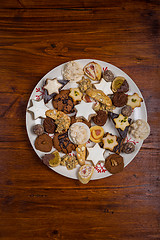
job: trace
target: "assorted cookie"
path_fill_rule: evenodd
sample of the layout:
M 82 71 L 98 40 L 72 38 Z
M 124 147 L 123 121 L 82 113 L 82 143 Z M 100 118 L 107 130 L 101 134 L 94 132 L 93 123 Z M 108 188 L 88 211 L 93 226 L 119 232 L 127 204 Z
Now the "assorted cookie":
M 71 142 L 68 136 L 68 132 L 63 132 L 65 133 L 55 133 L 53 139 L 53 146 L 60 152 L 64 153 L 68 154 L 66 153 L 71 153 L 72 151 L 76 149 L 76 145 Z
M 95 125 L 97 126 L 92 126 L 90 129 L 90 140 L 96 143 L 102 142 L 100 141 L 102 140 L 104 133 L 104 129 L 100 126 L 99 126 Z
M 96 112 L 98 114 L 96 116 L 92 117 L 93 122 L 97 125 L 100 126 L 104 126 L 107 120 L 108 116 L 107 112 L 102 110 L 100 110 Z
M 78 170 L 78 178 L 82 184 L 88 183 L 91 178 L 95 168 L 99 162 L 104 163 L 105 168 L 111 173 L 114 174 L 122 171 L 124 167 L 124 161 L 121 152 L 125 154 L 132 154 L 135 150 L 135 144 L 130 142 L 125 142 L 128 133 L 138 140 L 143 140 L 147 138 L 150 132 L 150 128 L 147 122 L 141 119 L 132 122 L 131 116 L 136 107 L 140 107 L 143 100 L 137 93 L 131 95 L 126 94 L 129 90 L 129 85 L 126 79 L 121 76 L 116 76 L 108 69 L 103 70 L 99 64 L 93 61 L 88 63 L 83 67 L 77 62 L 71 61 L 63 65 L 62 73 L 63 79 L 59 80 L 56 78 L 50 79 L 46 79 L 43 87 L 44 93 L 43 99 L 39 101 L 32 99 L 32 106 L 27 109 L 34 114 L 34 119 L 41 118 L 41 124 L 37 124 L 32 128 L 32 132 L 37 135 L 34 144 L 36 149 L 42 152 L 47 153 L 42 158 L 43 163 L 50 167 L 60 167 L 65 166 L 68 170 L 72 170 L 80 166 Z M 103 128 L 109 121 L 113 122 L 113 126 L 117 131 L 116 135 L 109 132 L 105 132 Z M 53 107 L 49 108 L 44 104 L 50 101 Z M 112 112 L 116 109 L 119 113 Z M 91 143 L 90 148 L 88 143 Z
M 42 158 L 42 162 L 46 165 L 52 167 L 56 167 L 60 165 L 61 159 L 61 158 L 58 151 L 53 151 L 53 152 L 49 154 L 45 154 Z
M 43 134 L 44 133 L 44 129 L 43 125 L 39 124 L 37 124 L 33 126 L 33 130 L 34 134 L 38 135 L 38 136 Z
M 111 154 L 106 158 L 105 162 L 105 166 L 108 171 L 113 174 L 118 173 L 122 171 L 124 167 L 124 162 L 123 157 L 117 154 Z
M 45 133 L 41 135 L 36 138 L 35 143 L 35 148 L 40 151 L 45 152 L 50 152 L 52 149 L 52 145 L 53 147 L 52 142 L 52 138 L 46 134 Z
M 69 96 L 70 92 L 70 90 L 63 90 L 53 98 L 52 103 L 54 108 L 67 114 L 74 112 L 74 103 L 73 99 Z

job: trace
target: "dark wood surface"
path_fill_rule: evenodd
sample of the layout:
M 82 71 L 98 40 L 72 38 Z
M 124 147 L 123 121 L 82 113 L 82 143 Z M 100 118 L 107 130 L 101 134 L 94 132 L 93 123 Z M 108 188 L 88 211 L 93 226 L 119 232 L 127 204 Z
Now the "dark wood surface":
M 72 239 L 119 240 L 142 240 L 160 239 L 159 224 L 160 205 L 159 194 L 160 173 L 159 148 L 159 126 L 160 112 L 159 108 L 160 82 L 159 60 L 160 36 L 160 8 L 158 0 L 112 1 L 102 1 L 84 0 L 80 1 L 66 0 L 59 1 L 45 0 L 0 0 L 0 82 L 1 86 L 0 105 L 0 185 L 0 240 L 24 240 L 59 239 L 68 240 Z M 87 185 L 83 185 L 77 180 L 69 179 L 55 173 L 42 164 L 30 145 L 25 128 L 25 112 L 28 99 L 34 87 L 44 74 L 56 66 L 67 61 L 82 58 L 92 58 L 102 60 L 113 64 L 125 71 L 135 82 L 141 90 L 146 103 L 148 114 L 148 121 L 151 127 L 151 134 L 145 141 L 140 151 L 133 161 L 125 168 L 123 172 L 105 179 L 90 181 Z

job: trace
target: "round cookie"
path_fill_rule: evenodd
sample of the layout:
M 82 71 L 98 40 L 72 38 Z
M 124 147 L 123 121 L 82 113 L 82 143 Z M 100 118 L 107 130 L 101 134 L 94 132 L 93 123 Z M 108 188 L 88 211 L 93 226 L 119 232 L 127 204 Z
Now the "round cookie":
M 66 154 L 71 152 L 73 152 L 71 151 L 76 149 L 76 145 L 74 144 L 70 141 L 68 136 L 68 132 L 63 132 L 65 133 L 55 133 L 53 140 L 53 144 L 56 149 L 60 152 L 66 153 Z
M 52 103 L 54 108 L 60 111 L 62 111 L 67 114 L 70 113 L 74 112 L 74 104 L 73 99 L 69 96 L 70 90 L 63 90 L 53 98 Z
M 123 157 L 117 154 L 112 154 L 108 156 L 105 161 L 105 166 L 108 171 L 113 174 L 118 173 L 122 171 L 124 167 L 124 164 Z
M 122 106 L 126 105 L 128 98 L 128 97 L 125 93 L 121 93 L 117 92 L 115 93 L 114 94 L 112 100 L 113 101 L 113 105 L 117 107 L 124 107 Z
M 129 154 L 133 152 L 134 152 L 135 148 L 135 145 L 133 143 L 129 142 L 125 143 L 124 143 L 122 148 L 122 152 L 127 153 L 125 154 Z
M 38 136 L 43 134 L 44 132 L 44 128 L 41 124 L 37 124 L 33 126 L 33 131 L 37 136 L 38 134 Z
M 53 134 L 55 132 L 56 126 L 55 122 L 54 121 L 52 118 L 47 117 L 46 119 L 45 117 L 43 124 L 44 130 L 48 133 Z
M 50 152 L 52 148 L 53 144 L 52 143 L 52 138 L 46 134 L 41 134 L 43 135 L 38 136 L 35 141 L 35 148 L 40 151 L 45 152 Z
M 127 117 L 131 117 L 130 116 L 132 113 L 132 107 L 128 105 L 124 106 L 121 110 L 122 115 Z
M 106 82 L 112 82 L 114 80 L 114 76 L 112 72 L 109 70 L 105 70 L 103 74 L 103 77 Z
M 106 123 L 107 119 L 108 116 L 106 112 L 102 110 L 98 110 L 100 111 L 97 111 L 97 115 L 93 117 L 92 118 L 93 121 L 96 125 L 101 126 L 102 126 Z

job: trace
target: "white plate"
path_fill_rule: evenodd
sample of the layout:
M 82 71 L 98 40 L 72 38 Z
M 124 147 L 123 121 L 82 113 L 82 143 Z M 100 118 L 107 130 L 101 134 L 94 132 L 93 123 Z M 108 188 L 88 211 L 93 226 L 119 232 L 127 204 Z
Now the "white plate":
M 143 100 L 142 104 L 141 102 L 141 107 L 135 108 L 131 116 L 133 120 L 139 119 L 143 119 L 147 122 L 147 113 L 145 104 L 144 100 L 140 91 L 134 82 L 128 75 L 118 68 L 106 62 L 93 59 L 81 59 L 79 60 L 74 60 L 77 61 L 82 67 L 84 66 L 88 63 L 92 61 L 94 61 L 100 64 L 102 69 L 108 68 L 108 69 L 112 71 L 115 76 L 123 76 L 127 81 L 129 85 L 130 90 L 126 93 L 129 94 L 138 93 L 138 94 Z M 38 83 L 34 89 L 32 93 L 28 102 L 27 108 L 31 106 L 31 99 L 35 99 L 37 100 L 42 98 L 43 89 L 42 88 L 46 79 L 51 77 L 51 79 L 56 77 L 59 79 L 63 79 L 61 72 L 62 69 L 65 63 L 64 63 L 53 69 L 44 76 Z M 45 153 L 42 152 L 35 149 L 34 144 L 36 137 L 36 135 L 32 132 L 32 128 L 35 124 L 42 123 L 42 120 L 39 118 L 35 120 L 32 117 L 31 113 L 27 111 L 26 112 L 26 126 L 29 139 L 33 148 L 37 155 L 38 155 L 40 159 Z M 58 173 L 62 175 L 70 178 L 77 179 L 77 173 L 80 166 L 78 164 L 75 169 L 71 170 L 67 170 L 67 168 L 63 166 L 59 166 L 51 169 Z M 135 150 L 132 154 L 127 154 L 121 153 L 122 157 L 123 155 L 125 167 L 132 161 L 139 151 L 142 145 L 143 141 L 139 142 L 134 142 L 135 144 Z M 99 164 L 95 170 L 91 180 L 94 180 L 103 178 L 107 177 L 111 175 L 103 166 L 103 164 Z M 118 136 L 117 130 L 116 130 L 112 121 L 107 120 L 106 124 L 103 126 L 104 130 L 109 131 L 109 132 Z M 120 113 L 120 108 L 117 108 L 113 111 L 116 113 Z M 46 105 L 53 109 L 53 107 L 50 100 L 50 102 Z M 108 151 L 106 151 L 105 155 L 107 156 L 111 153 Z M 127 137 L 129 141 L 134 141 L 129 137 L 131 136 L 127 136 Z M 51 152 L 55 150 L 54 147 Z

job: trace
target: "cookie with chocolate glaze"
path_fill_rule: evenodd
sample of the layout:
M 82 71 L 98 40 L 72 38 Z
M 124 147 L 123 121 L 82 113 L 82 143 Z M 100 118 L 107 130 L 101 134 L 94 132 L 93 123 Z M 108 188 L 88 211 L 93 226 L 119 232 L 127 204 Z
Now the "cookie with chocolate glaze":
M 90 129 L 91 126 L 91 121 L 88 121 L 84 119 L 80 118 L 77 118 L 76 120 L 75 116 L 72 116 L 71 119 L 71 125 L 74 123 L 78 122 L 82 122 L 86 124 Z
M 66 153 L 66 154 L 71 152 L 76 149 L 76 145 L 72 143 L 69 139 L 67 130 L 66 132 L 62 133 L 55 133 L 53 140 L 53 144 L 56 149 L 60 152 Z
M 43 124 L 44 130 L 48 133 L 53 134 L 55 132 L 56 128 L 56 126 L 55 121 L 51 118 L 47 117 L 46 119 L 45 117 Z
M 127 104 L 128 97 L 125 93 L 121 92 L 115 92 L 113 95 L 112 102 L 113 100 L 113 105 L 117 107 L 122 107 Z
M 96 125 L 101 126 L 102 126 L 106 123 L 108 115 L 107 115 L 106 111 L 100 110 L 98 112 L 97 110 L 97 115 L 93 117 L 92 118 L 93 121 Z
M 63 90 L 53 98 L 52 103 L 54 108 L 60 111 L 62 111 L 67 114 L 74 112 L 74 103 L 73 99 L 69 96 L 70 90 Z

